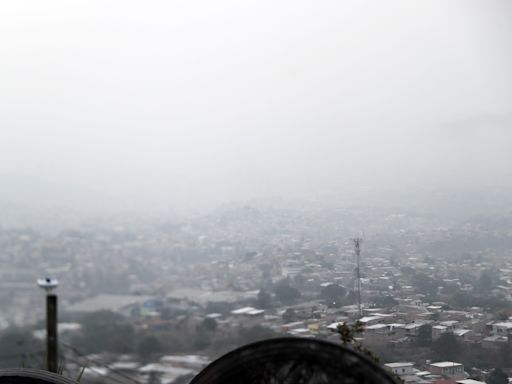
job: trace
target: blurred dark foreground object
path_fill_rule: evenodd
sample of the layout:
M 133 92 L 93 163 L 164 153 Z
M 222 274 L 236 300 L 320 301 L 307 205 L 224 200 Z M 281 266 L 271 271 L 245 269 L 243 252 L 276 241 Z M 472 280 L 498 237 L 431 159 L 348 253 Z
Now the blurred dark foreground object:
M 189 384 L 330 384 L 334 383 L 347 384 L 375 384 L 379 383 L 388 384 L 398 384 L 384 369 L 370 359 L 352 350 L 337 344 L 320 340 L 299 338 L 277 338 L 250 344 L 229 352 L 206 367 Z M 56 374 L 41 370 L 27 369 L 7 369 L 0 371 L 0 384 L 78 384 L 74 381 Z
M 18 369 L 0 369 L 0 384 L 77 384 L 76 381 L 69 379 L 55 373 L 51 373 L 47 371 L 34 369 Z
M 357 383 L 366 384 L 386 383 L 393 384 L 397 383 L 385 370 L 368 358 L 352 350 L 333 343 L 315 339 L 293 338 L 276 338 L 247 345 L 228 353 L 204 368 L 189 384 L 321 384 L 333 383 L 350 384 Z

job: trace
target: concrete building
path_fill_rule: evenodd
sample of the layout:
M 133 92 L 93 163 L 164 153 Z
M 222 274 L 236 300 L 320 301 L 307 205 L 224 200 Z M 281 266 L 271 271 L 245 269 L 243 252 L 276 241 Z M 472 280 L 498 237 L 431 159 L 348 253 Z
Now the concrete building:
M 512 322 L 510 321 L 506 321 L 508 322 L 504 322 L 494 323 L 492 326 L 492 332 L 494 336 L 506 336 L 510 333 L 512 332 Z
M 413 375 L 415 371 L 414 368 L 414 363 L 410 362 L 394 362 L 392 363 L 388 363 L 384 364 L 385 369 L 386 369 L 399 376 Z
M 467 374 L 464 370 L 463 364 L 454 362 L 445 361 L 443 362 L 430 363 L 429 369 L 432 373 L 444 376 L 445 377 L 454 379 L 459 380 L 467 378 Z

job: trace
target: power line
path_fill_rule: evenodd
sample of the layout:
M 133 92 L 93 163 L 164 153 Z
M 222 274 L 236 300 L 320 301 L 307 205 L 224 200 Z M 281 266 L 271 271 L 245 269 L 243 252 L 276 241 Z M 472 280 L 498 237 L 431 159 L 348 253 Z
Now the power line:
M 18 357 L 28 357 L 38 355 L 44 355 L 45 351 L 37 351 L 33 352 L 27 353 L 22 353 L 6 355 L 0 355 L 0 359 L 10 359 Z
M 109 380 L 111 380 L 116 383 L 121 384 L 126 384 L 126 382 L 122 380 L 111 375 L 107 375 L 109 374 L 105 375 Z M 67 360 L 79 366 L 83 366 L 81 362 L 75 359 L 68 357 L 63 357 Z M 107 368 L 106 365 L 105 368 Z
M 116 370 L 105 364 L 93 359 L 87 357 L 75 350 L 76 353 L 80 355 L 80 357 L 84 359 L 88 362 L 93 364 L 96 366 L 100 366 L 117 375 L 136 384 L 143 384 L 129 376 L 122 373 Z M 111 375 L 105 375 L 114 381 L 121 384 L 126 384 L 126 381 L 124 381 Z M 66 357 L 70 361 L 76 364 L 81 364 L 81 362 L 72 358 Z M 69 345 L 68 348 L 72 349 Z
M 15 361 L 17 366 L 18 364 L 24 368 L 44 368 L 44 363 L 43 361 L 45 353 L 44 351 L 35 351 L 30 353 L 24 352 L 26 353 L 10 354 L 0 355 L 0 361 L 6 362 L 10 362 L 9 365 L 12 365 Z
M 116 374 L 119 376 L 131 381 L 132 383 L 137 384 L 142 384 L 142 383 L 123 373 L 103 363 L 90 358 L 86 356 L 74 346 L 64 343 L 59 343 L 63 346 L 71 350 L 87 361 L 103 367 Z

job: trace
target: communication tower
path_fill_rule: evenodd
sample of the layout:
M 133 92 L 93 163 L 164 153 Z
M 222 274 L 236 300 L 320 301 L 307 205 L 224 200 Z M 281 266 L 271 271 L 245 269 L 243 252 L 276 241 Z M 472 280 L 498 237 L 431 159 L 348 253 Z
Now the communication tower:
M 363 315 L 362 311 L 361 294 L 361 285 L 360 262 L 360 247 L 363 240 L 362 238 L 354 238 L 352 240 L 354 244 L 354 249 L 356 260 L 356 266 L 354 272 L 354 289 L 356 293 L 359 315 L 361 316 Z

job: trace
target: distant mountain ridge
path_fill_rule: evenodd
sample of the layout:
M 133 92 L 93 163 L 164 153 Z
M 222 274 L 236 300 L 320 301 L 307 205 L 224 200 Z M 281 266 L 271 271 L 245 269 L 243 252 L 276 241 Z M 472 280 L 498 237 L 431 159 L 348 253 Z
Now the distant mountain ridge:
M 56 225 L 59 221 L 63 225 L 79 220 L 85 216 L 99 213 L 116 211 L 122 209 L 122 204 L 119 200 L 91 189 L 72 186 L 40 178 L 17 175 L 0 175 L 0 224 L 8 226 L 37 226 Z

